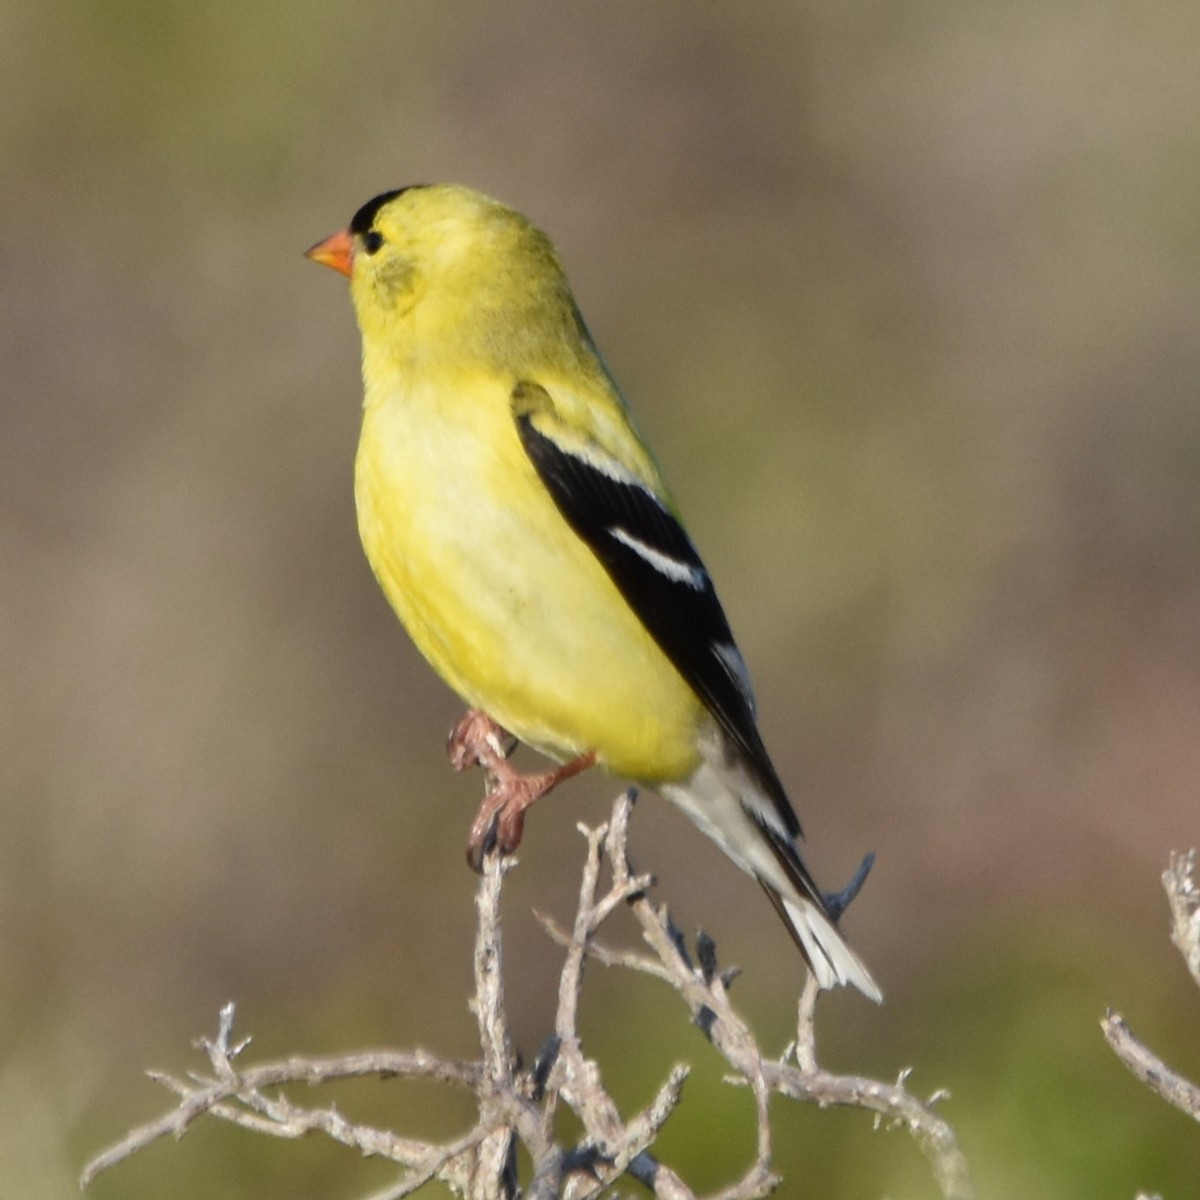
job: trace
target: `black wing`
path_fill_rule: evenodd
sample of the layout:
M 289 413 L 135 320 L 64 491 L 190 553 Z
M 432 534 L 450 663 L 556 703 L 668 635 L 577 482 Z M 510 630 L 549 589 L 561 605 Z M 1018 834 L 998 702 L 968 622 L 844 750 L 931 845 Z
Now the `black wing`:
M 628 604 L 682 677 L 698 694 L 777 807 L 789 834 L 799 836 L 800 827 L 756 727 L 753 696 L 743 662 L 709 576 L 685 530 L 660 499 L 613 463 L 611 472 L 602 469 L 610 457 L 597 446 L 594 462 L 572 452 L 536 428 L 536 417 L 554 412 L 551 400 L 538 385 L 520 384 L 514 394 L 514 416 L 524 449 L 569 526 L 593 551 Z M 539 393 L 530 405 L 530 392 Z

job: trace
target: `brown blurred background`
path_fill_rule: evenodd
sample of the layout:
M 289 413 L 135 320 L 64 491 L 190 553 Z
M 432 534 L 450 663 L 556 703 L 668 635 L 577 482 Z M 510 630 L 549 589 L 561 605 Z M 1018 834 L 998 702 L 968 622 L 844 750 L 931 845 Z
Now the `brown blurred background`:
M 0 15 L 0 162 L 4 179 L 0 583 L 0 1200 L 69 1197 L 83 1159 L 168 1103 L 140 1071 L 200 1066 L 187 1047 L 231 997 L 259 1055 L 415 1044 L 467 1055 L 472 882 L 461 849 L 482 782 L 451 775 L 442 744 L 459 706 L 416 656 L 376 590 L 357 545 L 350 485 L 359 398 L 356 333 L 344 285 L 300 256 L 376 192 L 408 182 L 465 181 L 527 210 L 559 243 L 589 322 L 671 479 L 756 678 L 765 733 L 804 819 L 813 869 L 832 887 L 872 848 L 880 861 L 845 925 L 889 995 L 880 1011 L 846 994 L 824 1002 L 820 1038 L 828 1064 L 887 1077 L 915 1064 L 915 1090 L 952 1089 L 946 1108 L 987 1196 L 1130 1197 L 1138 1187 L 1195 1196 L 1200 1135 L 1111 1061 L 1096 1022 L 1111 1002 L 1180 1069 L 1200 1072 L 1200 1004 L 1168 939 L 1159 876 L 1169 850 L 1200 842 L 1200 271 L 1200 9 L 1182 5 L 757 3 L 354 3 L 11 0 Z M 662 1148 L 700 1187 L 727 1181 L 750 1154 L 750 1113 L 676 1003 L 650 984 L 593 974 L 583 1029 L 624 1104 L 644 1103 L 676 1058 L 698 1073 Z M 636 849 L 687 930 L 703 925 L 747 972 L 737 988 L 770 1048 L 787 1041 L 800 967 L 763 897 L 662 802 L 647 796 L 635 824 Z M 331 1146 L 276 1144 L 215 1125 L 147 1153 L 98 1182 L 95 1197 L 356 1197 L 394 1177 Z M 548 1032 L 556 961 L 529 909 L 568 913 L 582 846 L 574 822 L 600 819 L 618 784 L 592 777 L 535 811 L 508 898 L 511 989 L 519 1040 L 531 1052 Z M 934 1195 L 923 1161 L 903 1134 L 874 1133 L 866 1116 L 777 1108 L 779 1159 L 799 1195 L 912 1198 Z M 409 1132 L 455 1129 L 465 1113 L 432 1092 L 386 1085 L 345 1098 Z

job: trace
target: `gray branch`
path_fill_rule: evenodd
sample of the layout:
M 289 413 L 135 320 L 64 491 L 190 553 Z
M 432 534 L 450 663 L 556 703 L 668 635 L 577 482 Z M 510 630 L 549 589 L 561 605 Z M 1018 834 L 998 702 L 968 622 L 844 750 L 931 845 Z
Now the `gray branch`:
M 1166 1101 L 1195 1120 L 1200 1121 L 1200 1087 L 1170 1068 L 1139 1039 L 1134 1035 L 1121 1015 L 1109 1008 L 1101 1022 L 1101 1028 L 1109 1044 L 1120 1060 L 1134 1075 Z M 1192 850 L 1185 854 L 1172 853 L 1162 878 L 1172 916 L 1171 936 L 1196 984 L 1200 988 L 1200 895 L 1195 882 L 1196 851 Z
M 778 1060 L 765 1058 L 749 1026 L 730 1004 L 728 988 L 735 973 L 718 971 L 715 946 L 703 937 L 693 959 L 664 907 L 650 900 L 651 877 L 635 873 L 628 856 L 627 835 L 633 792 L 618 798 L 608 824 L 595 830 L 580 827 L 588 844 L 576 910 L 569 931 L 542 916 L 542 924 L 565 950 L 553 1035 L 531 1067 L 522 1067 L 512 1047 L 505 1000 L 500 907 L 504 876 L 514 864 L 489 854 L 478 886 L 472 1010 L 477 1021 L 482 1057 L 475 1063 L 456 1062 L 424 1051 L 377 1051 L 332 1058 L 296 1057 L 250 1067 L 241 1064 L 250 1039 L 234 1041 L 234 1005 L 222 1008 L 216 1036 L 197 1043 L 207 1058 L 206 1071 L 183 1079 L 157 1072 L 150 1077 L 177 1096 L 175 1108 L 135 1129 L 84 1167 L 81 1186 L 163 1136 L 182 1137 L 201 1116 L 217 1117 L 257 1133 L 288 1139 L 317 1134 L 401 1168 L 393 1184 L 363 1200 L 400 1200 L 436 1178 L 465 1200 L 496 1200 L 520 1195 L 516 1151 L 523 1146 L 533 1166 L 524 1194 L 531 1200 L 586 1200 L 608 1190 L 624 1176 L 635 1179 L 661 1200 L 697 1200 L 685 1181 L 652 1152 L 659 1133 L 682 1102 L 688 1066 L 675 1065 L 646 1109 L 625 1117 L 604 1086 L 600 1065 L 586 1055 L 579 1029 L 580 1004 L 587 961 L 646 973 L 672 987 L 733 1073 L 730 1082 L 750 1089 L 757 1117 L 754 1145 L 742 1177 L 711 1200 L 757 1200 L 781 1183 L 773 1168 L 768 1103 L 772 1093 L 823 1106 L 839 1105 L 869 1110 L 888 1125 L 908 1129 L 928 1159 L 945 1200 L 974 1200 L 975 1192 L 952 1129 L 932 1110 L 938 1095 L 923 1103 L 905 1089 L 906 1073 L 895 1084 L 833 1073 L 818 1066 L 815 1045 L 816 983 L 810 979 L 800 1000 L 797 1040 Z M 350 1121 L 333 1107 L 302 1104 L 292 1096 L 296 1088 L 359 1077 L 406 1078 L 457 1088 L 475 1096 L 477 1115 L 471 1127 L 447 1142 L 431 1143 Z M 595 941 L 597 932 L 618 910 L 628 908 L 639 925 L 649 953 L 611 950 Z M 564 1145 L 555 1133 L 556 1115 L 563 1106 L 575 1114 L 584 1132 L 577 1144 Z
M 1162 877 L 1172 915 L 1172 940 L 1181 954 L 1196 985 L 1200 988 L 1200 890 L 1195 883 L 1196 851 L 1192 849 L 1185 854 L 1171 853 L 1169 864 Z

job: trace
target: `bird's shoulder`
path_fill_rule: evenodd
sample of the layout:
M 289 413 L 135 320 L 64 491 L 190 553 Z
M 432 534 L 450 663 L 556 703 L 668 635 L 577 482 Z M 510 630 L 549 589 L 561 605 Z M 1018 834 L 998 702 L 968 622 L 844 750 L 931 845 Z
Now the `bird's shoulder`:
M 551 369 L 524 371 L 515 383 L 509 398 L 511 414 L 518 426 L 530 429 L 562 453 L 610 478 L 623 479 L 652 493 L 667 509 L 674 510 L 659 466 L 634 425 L 622 395 L 605 373 L 564 373 Z

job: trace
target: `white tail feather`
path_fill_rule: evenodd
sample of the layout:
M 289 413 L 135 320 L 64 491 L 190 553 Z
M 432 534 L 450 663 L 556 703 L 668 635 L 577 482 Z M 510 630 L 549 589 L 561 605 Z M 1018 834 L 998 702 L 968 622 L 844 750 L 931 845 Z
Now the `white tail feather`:
M 882 994 L 866 967 L 846 943 L 834 925 L 810 901 L 797 902 L 782 896 L 782 901 L 791 924 L 804 948 L 820 987 L 829 988 L 840 985 L 853 985 L 869 998 L 877 1003 L 882 1002 Z

